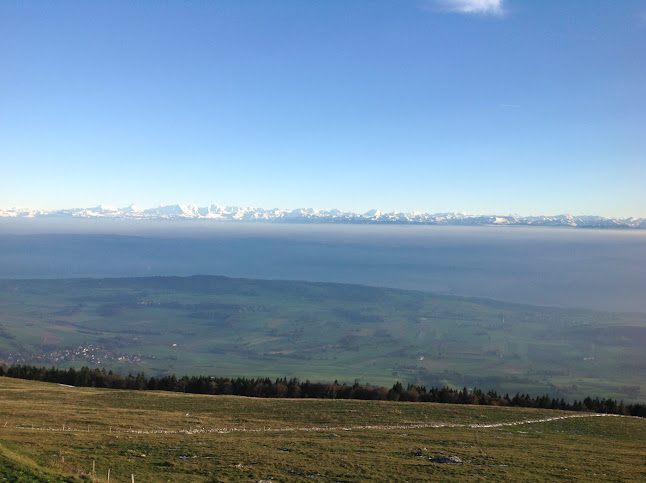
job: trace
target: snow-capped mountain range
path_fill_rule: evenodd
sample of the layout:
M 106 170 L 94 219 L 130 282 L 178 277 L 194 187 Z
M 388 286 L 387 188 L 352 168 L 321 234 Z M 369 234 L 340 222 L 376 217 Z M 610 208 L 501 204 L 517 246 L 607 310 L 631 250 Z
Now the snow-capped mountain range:
M 371 210 L 362 214 L 337 210 L 299 209 L 265 209 L 259 208 L 211 205 L 204 207 L 176 204 L 144 209 L 132 205 L 125 208 L 114 208 L 101 205 L 90 208 L 75 208 L 59 210 L 45 210 L 16 208 L 0 209 L 0 218 L 89 218 L 167 220 L 200 220 L 293 223 L 384 224 L 453 225 L 521 225 L 544 226 L 564 226 L 590 228 L 621 228 L 646 229 L 646 218 L 609 218 L 598 216 L 578 216 L 566 215 L 544 216 L 492 215 L 472 215 L 461 213 L 437 213 L 433 214 L 417 212 L 408 213 L 398 212 L 382 212 L 378 210 Z

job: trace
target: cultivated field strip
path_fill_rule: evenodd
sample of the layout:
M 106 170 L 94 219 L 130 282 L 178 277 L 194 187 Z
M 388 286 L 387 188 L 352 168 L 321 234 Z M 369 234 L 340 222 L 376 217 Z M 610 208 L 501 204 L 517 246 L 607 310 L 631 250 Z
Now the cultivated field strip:
M 545 418 L 493 423 L 472 424 L 450 423 L 438 423 L 432 424 L 428 423 L 392 425 L 363 425 L 341 426 L 323 426 L 276 428 L 267 427 L 259 428 L 236 427 L 216 428 L 193 428 L 182 430 L 173 430 L 157 429 L 145 430 L 118 428 L 109 428 L 109 430 L 82 429 L 69 427 L 50 428 L 30 426 L 15 426 L 15 429 L 29 431 L 74 432 L 79 432 L 83 433 L 92 432 L 121 433 L 140 434 L 144 435 L 163 434 L 183 435 L 206 434 L 253 433 L 284 433 L 340 431 L 386 431 L 420 429 L 459 428 L 475 429 L 507 427 L 579 418 L 604 417 L 629 417 L 615 414 L 592 414 L 588 413 Z

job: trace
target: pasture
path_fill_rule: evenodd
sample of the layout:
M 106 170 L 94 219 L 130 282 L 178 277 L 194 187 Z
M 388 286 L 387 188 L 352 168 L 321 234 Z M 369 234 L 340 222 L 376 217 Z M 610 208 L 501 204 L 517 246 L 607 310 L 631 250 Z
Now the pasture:
M 57 385 L 0 377 L 0 477 L 20 476 L 31 481 L 106 481 L 109 468 L 112 482 L 137 481 L 293 481 L 308 478 L 324 481 L 380 480 L 385 481 L 462 481 L 466 479 L 492 479 L 498 481 L 583 480 L 628 481 L 646 478 L 646 423 L 645 419 L 527 409 L 408 403 L 326 400 L 269 400 L 224 396 L 200 396 L 184 394 L 62 387 Z

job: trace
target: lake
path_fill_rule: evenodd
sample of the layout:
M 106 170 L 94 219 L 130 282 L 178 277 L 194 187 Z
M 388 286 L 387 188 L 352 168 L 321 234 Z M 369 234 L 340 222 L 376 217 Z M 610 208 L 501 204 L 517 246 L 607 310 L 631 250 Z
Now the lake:
M 303 225 L 193 221 L 2 219 L 0 223 L 0 278 L 116 277 L 207 274 L 254 278 L 344 282 L 498 299 L 513 302 L 564 307 L 580 307 L 613 311 L 646 311 L 646 232 L 642 231 L 525 227 L 374 225 Z

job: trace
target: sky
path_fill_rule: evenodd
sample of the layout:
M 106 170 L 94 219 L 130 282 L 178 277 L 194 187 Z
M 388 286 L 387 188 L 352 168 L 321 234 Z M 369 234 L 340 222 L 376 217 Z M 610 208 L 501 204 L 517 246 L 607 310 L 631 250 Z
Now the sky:
M 170 204 L 336 209 L 347 211 L 460 212 L 475 214 L 646 216 L 646 0 L 329 0 L 321 2 L 287 0 L 23 1 L 0 1 L 0 208 L 21 207 L 52 209 L 103 205 L 152 207 Z

